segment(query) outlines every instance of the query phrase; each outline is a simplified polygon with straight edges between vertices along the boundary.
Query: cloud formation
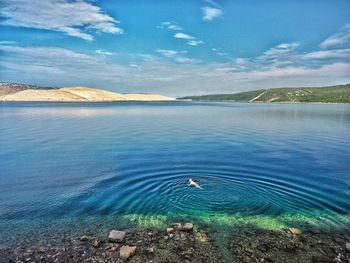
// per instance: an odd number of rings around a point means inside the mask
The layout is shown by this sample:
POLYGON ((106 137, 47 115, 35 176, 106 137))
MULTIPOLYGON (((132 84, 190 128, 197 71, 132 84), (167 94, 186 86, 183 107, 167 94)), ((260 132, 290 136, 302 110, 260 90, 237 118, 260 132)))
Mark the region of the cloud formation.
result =
POLYGON ((189 39, 187 40, 191 39, 195 39, 194 37, 188 34, 182 33, 177 33, 173 36, 176 38, 183 39, 189 39))
POLYGON ((180 51, 164 49, 156 49, 155 51, 163 56, 163 57, 173 59, 173 61, 180 63, 194 63, 199 62, 199 60, 186 57, 185 57, 182 55, 187 53, 187 50, 180 51))
POLYGON ((214 19, 222 16, 223 12, 222 13, 221 9, 207 6, 205 6, 201 8, 203 14, 202 19, 205 21, 210 21, 214 20, 214 19))
POLYGON ((187 42, 188 45, 193 46, 197 46, 205 43, 201 40, 197 40, 194 36, 187 34, 183 33, 179 32, 181 33, 176 33, 174 36, 174 38, 189 40, 187 42))
POLYGON ((350 23, 344 25, 338 32, 324 40, 320 45, 321 48, 324 49, 342 46, 350 43, 350 23))
POLYGON ((321 86, 350 82, 350 72, 349 49, 342 49, 332 52, 321 50, 305 53, 299 51, 300 44, 294 42, 279 44, 252 58, 237 58, 224 63, 212 62, 208 63, 185 57, 186 51, 179 51, 168 49, 160 49, 154 50, 158 55, 131 53, 133 54, 114 54, 128 63, 120 63, 111 59, 115 56, 102 56, 96 52, 84 53, 69 49, 53 47, 24 47, 14 43, 0 43, 0 51, 3 55, 0 63, 1 75, 6 77, 3 81, 12 81, 49 86, 64 86, 83 85, 107 89, 119 92, 152 92, 174 96, 180 96, 192 94, 221 93, 228 93, 270 87, 293 86, 321 86))
POLYGON ((112 17, 102 12, 102 10, 97 6, 86 0, 33 0, 29 1, 25 0, 3 0, 0 6, 0 13, 2 19, 0 23, 2 25, 20 27, 24 27, 57 31, 62 32, 68 35, 90 41, 94 39, 91 33, 92 31, 115 34, 122 34, 123 30, 116 25, 120 22, 112 17))
POLYGON ((167 21, 163 22, 158 26, 156 27, 158 28, 171 30, 178 31, 183 30, 183 28, 179 26, 176 22, 172 22, 167 21))

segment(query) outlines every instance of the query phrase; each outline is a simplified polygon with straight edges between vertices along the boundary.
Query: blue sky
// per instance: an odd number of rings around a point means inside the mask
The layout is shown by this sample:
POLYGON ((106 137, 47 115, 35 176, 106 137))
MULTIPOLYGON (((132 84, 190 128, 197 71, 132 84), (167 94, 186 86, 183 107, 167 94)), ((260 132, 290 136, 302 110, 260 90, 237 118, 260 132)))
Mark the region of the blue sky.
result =
POLYGON ((176 96, 193 94, 228 93, 263 88, 293 86, 320 86, 345 83, 350 82, 350 0, 295 0, 291 1, 271 0, 202 1, 178 0, 169 1, 165 0, 144 1, 128 0, 105 1, 71 0, 2 0, 0 7, 0 80, 46 86, 87 86, 106 89, 118 92, 150 92, 176 96))

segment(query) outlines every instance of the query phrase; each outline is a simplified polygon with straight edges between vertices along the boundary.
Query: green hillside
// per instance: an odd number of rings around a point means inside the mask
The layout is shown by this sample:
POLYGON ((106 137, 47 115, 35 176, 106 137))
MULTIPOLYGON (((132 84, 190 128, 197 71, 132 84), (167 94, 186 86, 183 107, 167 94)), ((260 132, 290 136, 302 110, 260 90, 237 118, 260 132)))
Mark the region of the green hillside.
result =
POLYGON ((336 103, 350 103, 350 84, 345 85, 341 85, 324 87, 290 88, 280 88, 264 89, 251 91, 232 94, 219 94, 196 96, 188 96, 180 99, 186 99, 208 101, 236 101, 259 102, 313 102, 336 103))

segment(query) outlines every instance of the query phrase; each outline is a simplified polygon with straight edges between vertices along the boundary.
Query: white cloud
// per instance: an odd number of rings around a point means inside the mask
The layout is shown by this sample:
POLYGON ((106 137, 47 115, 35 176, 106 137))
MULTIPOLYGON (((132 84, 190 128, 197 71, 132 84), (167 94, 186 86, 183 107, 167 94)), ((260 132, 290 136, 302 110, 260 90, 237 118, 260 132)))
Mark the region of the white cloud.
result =
POLYGON ((183 30, 183 28, 179 26, 176 22, 172 22, 166 21, 167 22, 162 22, 161 25, 157 26, 157 28, 172 30, 177 31, 183 30))
POLYGON ((223 13, 220 9, 207 6, 205 6, 201 8, 203 15, 202 19, 205 21, 211 21, 215 19, 216 18, 221 17, 223 13))
POLYGON ((320 45, 321 48, 323 49, 335 47, 344 45, 350 43, 350 23, 349 23, 345 25, 338 31, 338 32, 324 40, 320 45))
POLYGON ((302 56, 303 59, 334 59, 339 58, 350 59, 350 48, 346 49, 343 49, 327 50, 316 51, 308 53, 302 56))
POLYGON ((203 44, 204 42, 200 40, 191 40, 187 42, 189 45, 193 46, 197 46, 203 44))
POLYGON ((161 49, 157 49, 156 52, 159 53, 165 57, 169 57, 168 58, 176 56, 178 53, 177 51, 173 50, 161 49))
POLYGON ((173 61, 180 63, 194 63, 199 62, 199 60, 186 57, 185 57, 181 54, 186 54, 187 52, 187 50, 181 51, 179 52, 175 50, 159 49, 157 49, 156 52, 167 58, 173 59, 173 61))
POLYGON ((102 56, 109 56, 114 55, 112 54, 114 53, 103 50, 96 50, 95 53, 98 54, 102 56))
POLYGON ((199 60, 185 57, 178 56, 180 57, 175 58, 175 61, 179 63, 195 63, 199 62, 199 60))
POLYGON ((3 19, 0 24, 9 26, 24 27, 51 30, 63 32, 71 36, 81 38, 88 41, 93 40, 92 31, 115 34, 122 34, 123 30, 116 25, 120 22, 110 16, 103 13, 99 7, 86 0, 78 0, 74 1, 66 0, 33 0, 29 1, 25 0, 3 0, 0 9, 3 19))
POLYGON ((292 43, 284 43, 280 44, 275 47, 271 48, 263 53, 259 58, 263 60, 281 58, 279 57, 283 56, 287 57, 294 53, 299 46, 299 43, 295 42, 290 42, 292 43))
POLYGON ((188 40, 187 44, 193 46, 197 46, 205 43, 201 40, 198 40, 194 37, 191 35, 183 33, 176 33, 174 36, 175 38, 188 40))
POLYGON ((177 33, 173 36, 176 38, 183 39, 195 39, 194 37, 188 34, 182 33, 177 33))

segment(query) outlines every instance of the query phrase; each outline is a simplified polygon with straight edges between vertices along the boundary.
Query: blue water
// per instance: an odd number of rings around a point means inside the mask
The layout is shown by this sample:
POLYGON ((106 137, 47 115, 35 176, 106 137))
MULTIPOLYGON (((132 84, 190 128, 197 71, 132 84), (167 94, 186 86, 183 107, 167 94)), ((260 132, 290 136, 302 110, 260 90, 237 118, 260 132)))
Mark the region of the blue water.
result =
POLYGON ((188 217, 228 223, 241 219, 258 223, 262 220, 267 225, 293 218, 311 223, 342 225, 350 222, 350 105, 210 103, 183 102, 133 103, 82 103, 4 103, 0 105, 0 223, 4 226, 19 220, 23 223, 39 220, 70 220, 87 217, 96 219, 124 217, 128 218, 146 218, 188 217), (191 177, 196 180, 204 190, 187 187, 186 180, 191 177), (273 223, 266 223, 266 217, 273 223))

